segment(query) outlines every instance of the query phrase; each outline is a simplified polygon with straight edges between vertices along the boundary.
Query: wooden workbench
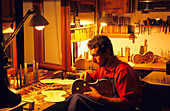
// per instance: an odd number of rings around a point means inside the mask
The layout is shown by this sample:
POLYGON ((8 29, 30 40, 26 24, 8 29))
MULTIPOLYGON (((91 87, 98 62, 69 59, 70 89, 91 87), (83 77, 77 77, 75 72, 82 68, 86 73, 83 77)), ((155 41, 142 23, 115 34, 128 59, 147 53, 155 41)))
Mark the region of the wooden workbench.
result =
POLYGON ((142 81, 144 81, 150 84, 156 85, 169 86, 170 86, 170 75, 167 75, 166 72, 156 71, 154 71, 152 72, 142 79, 142 81))
POLYGON ((157 71, 161 71, 165 72, 166 70, 166 64, 162 63, 152 63, 150 64, 142 63, 140 64, 134 64, 134 66, 132 66, 134 69, 139 70, 146 70, 157 71))
POLYGON ((166 64, 160 63, 155 63, 147 64, 143 63, 139 64, 131 64, 130 62, 130 64, 138 73, 141 78, 143 78, 149 74, 153 71, 167 72, 166 71, 166 64))

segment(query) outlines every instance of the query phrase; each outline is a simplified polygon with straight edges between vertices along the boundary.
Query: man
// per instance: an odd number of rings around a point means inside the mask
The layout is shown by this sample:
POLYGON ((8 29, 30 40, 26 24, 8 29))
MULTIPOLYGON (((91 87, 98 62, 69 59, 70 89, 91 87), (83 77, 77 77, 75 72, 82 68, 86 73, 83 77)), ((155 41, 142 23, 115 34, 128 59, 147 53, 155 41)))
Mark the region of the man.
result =
POLYGON ((74 94, 67 100, 68 106, 68 111, 131 111, 140 103, 142 94, 141 93, 141 86, 140 81, 137 74, 133 68, 128 65, 128 64, 121 61, 115 56, 114 55, 112 46, 111 42, 107 36, 96 36, 93 38, 88 43, 88 48, 90 49, 90 53, 92 56, 92 61, 96 63, 100 66, 92 73, 84 73, 79 77, 88 81, 95 81, 104 78, 109 78, 113 85, 113 89, 114 95, 113 97, 106 97, 98 93, 97 90, 92 87, 90 87, 91 91, 90 92, 86 92, 83 94, 74 94))

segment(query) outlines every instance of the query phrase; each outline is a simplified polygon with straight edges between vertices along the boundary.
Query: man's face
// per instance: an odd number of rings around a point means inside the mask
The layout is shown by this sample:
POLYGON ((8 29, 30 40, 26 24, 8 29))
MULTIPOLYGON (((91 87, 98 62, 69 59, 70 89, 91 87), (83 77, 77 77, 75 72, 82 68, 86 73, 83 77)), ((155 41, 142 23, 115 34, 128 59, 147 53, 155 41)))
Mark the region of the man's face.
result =
POLYGON ((92 55, 92 61, 96 63, 101 67, 106 65, 108 59, 107 55, 100 52, 98 52, 98 48, 95 48, 90 50, 90 54, 92 55))

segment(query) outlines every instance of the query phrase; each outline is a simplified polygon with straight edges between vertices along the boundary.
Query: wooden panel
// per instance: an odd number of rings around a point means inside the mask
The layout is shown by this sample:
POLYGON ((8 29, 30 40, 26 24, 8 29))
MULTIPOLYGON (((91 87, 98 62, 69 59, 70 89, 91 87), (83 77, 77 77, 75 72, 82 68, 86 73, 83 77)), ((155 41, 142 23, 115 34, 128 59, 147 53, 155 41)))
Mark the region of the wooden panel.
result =
POLYGON ((71 40, 70 25, 70 0, 62 0, 61 3, 61 27, 62 31, 61 29, 62 33, 61 31, 62 41, 62 58, 63 58, 62 60, 64 68, 64 70, 71 71, 71 46, 70 42, 71 44, 71 40))
POLYGON ((71 43, 70 45, 71 41, 70 24, 70 20, 69 22, 70 18, 70 5, 68 1, 65 8, 66 11, 65 16, 66 21, 65 25, 66 23, 65 29, 66 33, 65 37, 66 35, 65 39, 66 37, 66 45, 65 43, 66 47, 65 45, 66 49, 66 59, 65 57, 66 61, 66 69, 67 71, 71 71, 71 43))
POLYGON ((129 5, 127 0, 113 0, 115 1, 111 0, 105 0, 105 8, 108 13, 127 13, 128 12, 127 8, 128 10, 127 6, 128 8, 128 4, 129 5))
POLYGON ((13 8, 14 8, 13 3, 14 5, 13 0, 1 0, 2 4, 2 16, 3 20, 5 18, 13 18, 14 17, 13 8))
POLYGON ((143 70, 148 70, 161 71, 166 71, 166 64, 160 63, 144 64, 145 63, 141 64, 136 64, 132 67, 134 67, 134 69, 143 70))
MULTIPOLYGON (((43 51, 39 49, 43 49, 41 48, 42 46, 42 42, 38 42, 43 40, 42 39, 43 34, 42 36, 43 31, 39 31, 34 28, 34 58, 36 62, 40 63, 42 60, 43 51)), ((42 5, 42 2, 39 0, 40 1, 36 1, 34 0, 33 3, 33 7, 37 6, 38 7, 41 9, 42 5)))
POLYGON ((101 7, 100 12, 104 10, 108 12, 106 13, 128 13, 129 11, 129 0, 100 0, 99 3, 99 5, 100 9, 101 7))

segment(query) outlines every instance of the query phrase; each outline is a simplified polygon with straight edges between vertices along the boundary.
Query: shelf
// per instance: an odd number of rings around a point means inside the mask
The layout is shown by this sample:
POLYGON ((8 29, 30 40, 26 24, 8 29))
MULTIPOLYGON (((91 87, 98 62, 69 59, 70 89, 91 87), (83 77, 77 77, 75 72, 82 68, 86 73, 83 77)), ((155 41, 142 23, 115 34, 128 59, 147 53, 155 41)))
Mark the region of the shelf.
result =
MULTIPOLYGON (((130 40, 134 39, 134 35, 132 33, 128 34, 111 34, 103 33, 100 35, 104 35, 109 37, 110 38, 129 38, 130 40)), ((136 35, 135 38, 137 38, 136 35)))
MULTIPOLYGON (((159 28, 162 27, 166 27, 164 26, 136 26, 139 27, 147 27, 145 28, 155 27, 159 28)), ((169 27, 168 25, 167 27, 169 27)))
POLYGON ((86 40, 91 38, 95 35, 96 27, 97 26, 92 25, 94 26, 81 27, 75 28, 71 28, 71 42, 77 42, 86 40))
POLYGON ((88 27, 81 27, 75 28, 71 28, 71 30, 80 30, 85 29, 96 28, 96 26, 90 26, 88 27))

